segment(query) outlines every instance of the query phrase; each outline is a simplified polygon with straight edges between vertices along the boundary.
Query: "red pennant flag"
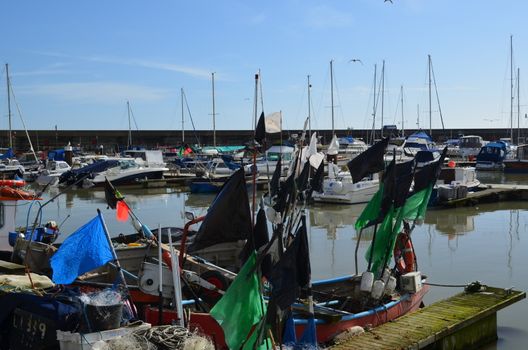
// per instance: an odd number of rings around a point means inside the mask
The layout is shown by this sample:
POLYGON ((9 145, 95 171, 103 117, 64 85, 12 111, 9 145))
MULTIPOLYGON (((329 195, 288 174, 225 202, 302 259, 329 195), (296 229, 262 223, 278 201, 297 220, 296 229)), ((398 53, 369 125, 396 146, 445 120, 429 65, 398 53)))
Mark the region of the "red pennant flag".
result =
POLYGON ((116 217, 118 221, 124 222, 128 220, 129 218, 129 209, 127 205, 124 201, 118 201, 116 204, 116 217))

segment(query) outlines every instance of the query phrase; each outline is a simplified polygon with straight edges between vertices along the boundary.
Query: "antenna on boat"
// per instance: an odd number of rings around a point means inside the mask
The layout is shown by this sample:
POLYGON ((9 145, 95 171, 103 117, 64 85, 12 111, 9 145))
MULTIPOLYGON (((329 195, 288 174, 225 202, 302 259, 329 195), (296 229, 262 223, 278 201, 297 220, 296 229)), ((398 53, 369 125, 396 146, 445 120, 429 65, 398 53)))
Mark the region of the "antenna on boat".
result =
POLYGON ((404 123, 404 104, 403 89, 403 85, 401 85, 401 111, 402 121, 402 125, 401 130, 402 136, 403 138, 405 134, 404 123))

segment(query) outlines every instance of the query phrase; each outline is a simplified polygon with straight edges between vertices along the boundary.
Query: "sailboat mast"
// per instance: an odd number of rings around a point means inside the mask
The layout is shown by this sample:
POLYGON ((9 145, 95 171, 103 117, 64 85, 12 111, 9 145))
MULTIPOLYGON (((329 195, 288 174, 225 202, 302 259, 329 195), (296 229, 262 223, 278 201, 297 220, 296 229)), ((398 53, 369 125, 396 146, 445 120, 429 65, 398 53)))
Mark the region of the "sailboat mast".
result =
POLYGON ((6 71, 6 76, 7 92, 7 96, 8 116, 9 130, 8 134, 9 146, 11 148, 13 147, 12 140, 12 129, 11 112, 10 94, 11 95, 10 89, 10 85, 9 70, 7 62, 5 65, 6 71))
MULTIPOLYGON (((517 71, 517 115, 518 119, 517 138, 517 144, 519 144, 520 134, 520 68, 518 68, 517 71)), ((513 138, 511 141, 512 141, 513 144, 513 138)))
POLYGON ((514 100, 513 93, 513 89, 514 85, 513 80, 513 35, 510 35, 510 83, 511 81, 510 88, 510 93, 511 91, 510 98, 510 106, 511 104, 510 113, 510 125, 511 129, 510 136, 512 143, 513 141, 513 98, 514 100))
POLYGON ((184 118, 184 92, 182 87, 181 90, 181 115, 182 133, 182 145, 185 141, 185 137, 184 118))
POLYGON ((405 134, 404 130, 404 115, 403 98, 404 100, 403 93, 403 84, 401 87, 401 107, 402 125, 402 136, 406 135, 405 134))
POLYGON ((428 55, 428 66, 429 86, 429 119, 430 133, 431 138, 432 136, 432 105, 431 90, 432 86, 431 69, 431 55, 428 55))
POLYGON ((371 136, 373 145, 375 138, 375 132, 376 112, 376 106, 377 102, 376 98, 376 94, 377 74, 377 64, 375 64, 374 67, 374 74, 373 93, 373 112, 372 117, 373 115, 372 134, 371 136))
POLYGON ((213 128, 213 146, 216 147, 216 133, 215 108, 215 91, 214 78, 215 72, 211 73, 212 77, 212 108, 213 128))
POLYGON ((331 108, 332 128, 332 138, 335 133, 334 118, 334 107, 333 80, 333 60, 331 60, 330 63, 330 69, 331 89, 331 108))
POLYGON ((308 97, 308 118, 309 134, 311 138, 311 136, 311 96, 311 88, 310 79, 310 75, 307 75, 307 79, 308 97))
POLYGON ((130 149, 132 145, 132 141, 131 126, 131 120, 130 105, 128 100, 127 99, 127 104, 128 122, 129 129, 128 132, 128 143, 127 148, 130 149))
POLYGON ((383 126, 384 122, 384 90, 385 70, 385 60, 383 60, 382 65, 382 76, 381 85, 382 83, 381 90, 381 138, 383 138, 384 134, 383 126))
POLYGON ((258 110, 258 89, 259 77, 259 73, 255 74, 255 83, 254 102, 254 126, 253 128, 255 131, 256 134, 256 128, 258 124, 258 116, 257 118, 258 110))

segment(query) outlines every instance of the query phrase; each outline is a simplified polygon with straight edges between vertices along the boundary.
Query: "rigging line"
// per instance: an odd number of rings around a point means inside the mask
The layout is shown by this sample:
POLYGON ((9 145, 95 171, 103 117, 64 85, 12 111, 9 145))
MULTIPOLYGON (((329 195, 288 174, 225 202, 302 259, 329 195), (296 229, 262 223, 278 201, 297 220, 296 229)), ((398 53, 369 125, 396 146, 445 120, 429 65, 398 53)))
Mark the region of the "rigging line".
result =
POLYGON ((24 120, 18 103, 10 80, 10 91, 14 101, 20 119, 24 128, 26 136, 28 140, 30 146, 30 150, 32 153, 36 161, 38 162, 38 158, 34 150, 34 148, 30 137, 24 120))
MULTIPOLYGON (((325 96, 325 89, 322 89, 321 92, 318 109, 319 113, 323 107, 324 100, 325 96)), ((329 79, 329 69, 326 74, 325 79, 322 86, 325 87, 329 79)), ((326 113, 321 113, 321 115, 324 115, 326 113)), ((323 125, 321 125, 321 128, 323 128, 323 125)))
POLYGON ((136 131, 140 131, 139 130, 134 114, 134 113, 132 109, 133 108, 130 108, 131 116, 132 114, 132 119, 134 122, 135 128, 136 126, 136 131))
POLYGON ((344 126, 346 129, 346 122, 344 116, 343 110, 341 106, 343 106, 342 105, 339 92, 337 81, 335 74, 334 75, 334 84, 337 98, 338 102, 338 105, 334 107, 339 107, 338 109, 340 113, 341 118, 344 126))
POLYGON ((431 70, 434 84, 436 97, 437 101, 438 107, 439 112, 442 125, 442 130, 446 130, 445 129, 442 112, 440 103, 437 85, 434 70, 434 68, 431 60, 431 70))
POLYGON ((199 147, 201 147, 201 144, 197 134, 193 118, 187 101, 186 94, 183 90, 183 96, 187 111, 193 128, 195 138, 199 147))

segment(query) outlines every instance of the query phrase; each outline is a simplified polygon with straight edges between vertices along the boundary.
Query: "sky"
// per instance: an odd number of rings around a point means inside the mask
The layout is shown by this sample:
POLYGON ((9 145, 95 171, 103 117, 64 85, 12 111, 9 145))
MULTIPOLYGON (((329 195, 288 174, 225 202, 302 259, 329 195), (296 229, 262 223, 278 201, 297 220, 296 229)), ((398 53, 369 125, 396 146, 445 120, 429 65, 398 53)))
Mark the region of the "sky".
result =
MULTIPOLYGON (((282 112, 284 129, 301 129, 308 114, 307 76, 310 75, 312 129, 331 129, 331 109, 330 61, 333 61, 335 129, 363 129, 372 127, 374 68, 376 64, 378 87, 382 64, 385 60, 383 124, 429 129, 429 110, 433 128, 441 128, 440 110, 446 128, 510 127, 510 34, 513 38, 514 75, 520 72, 520 115, 528 113, 523 64, 526 60, 528 32, 525 22, 528 5, 527 1, 452 0, 384 0, 315 1, 311 0, 251 1, 96 0, 86 1, 19 1, 5 2, 0 13, 0 74, 0 129, 6 129, 8 121, 5 63, 9 64, 12 93, 13 129, 22 129, 21 115, 28 129, 128 129, 127 100, 132 110, 132 128, 142 130, 182 130, 181 89, 185 91, 184 128, 192 130, 191 117, 197 130, 213 129, 211 74, 215 73, 215 117, 217 130, 253 129, 254 119, 255 74, 260 71, 258 113, 282 112), (428 55, 431 55, 439 103, 433 86, 431 109, 429 105, 428 55), (403 85, 403 118, 400 94, 403 85)), ((381 103, 378 99, 376 127, 381 126, 381 103)), ((515 96, 515 126, 517 122, 517 100, 515 96)), ((522 118, 521 127, 527 127, 528 119, 522 118)))

